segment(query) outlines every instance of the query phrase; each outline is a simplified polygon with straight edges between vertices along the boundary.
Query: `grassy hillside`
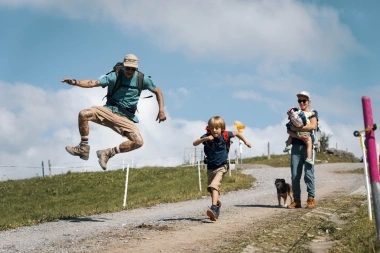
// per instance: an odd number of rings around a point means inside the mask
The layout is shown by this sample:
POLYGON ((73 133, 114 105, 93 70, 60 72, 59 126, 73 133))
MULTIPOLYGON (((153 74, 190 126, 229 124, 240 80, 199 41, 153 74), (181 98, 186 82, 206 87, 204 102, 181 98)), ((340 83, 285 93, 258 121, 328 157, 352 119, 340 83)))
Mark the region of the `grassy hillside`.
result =
MULTIPOLYGON (((2 216, 0 222, 0 230, 35 224, 43 222, 101 213, 121 211, 123 207, 126 171, 118 170, 117 171, 72 173, 50 177, 28 179, 24 180, 12 180, 0 182, 0 212, 2 216)), ((173 168, 153 167, 146 168, 130 170, 126 209, 131 209, 150 206, 160 203, 178 202, 208 196, 207 189, 206 169, 201 169, 201 191, 199 190, 198 167, 177 167, 173 168)), ((238 177, 234 174, 230 177, 228 172, 224 178, 221 190, 225 192, 250 188, 255 179, 251 176, 242 174, 238 170, 238 177)))

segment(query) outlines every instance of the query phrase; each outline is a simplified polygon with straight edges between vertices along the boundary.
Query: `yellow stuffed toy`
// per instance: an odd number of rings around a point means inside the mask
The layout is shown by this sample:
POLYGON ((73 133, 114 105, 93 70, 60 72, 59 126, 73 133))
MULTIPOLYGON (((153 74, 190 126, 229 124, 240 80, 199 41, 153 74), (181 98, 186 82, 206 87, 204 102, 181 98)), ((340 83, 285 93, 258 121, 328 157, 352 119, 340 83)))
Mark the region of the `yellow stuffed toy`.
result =
POLYGON ((241 131, 242 133, 244 128, 245 130, 245 125, 244 125, 239 121, 235 121, 233 125, 237 128, 237 131, 241 133, 241 131))

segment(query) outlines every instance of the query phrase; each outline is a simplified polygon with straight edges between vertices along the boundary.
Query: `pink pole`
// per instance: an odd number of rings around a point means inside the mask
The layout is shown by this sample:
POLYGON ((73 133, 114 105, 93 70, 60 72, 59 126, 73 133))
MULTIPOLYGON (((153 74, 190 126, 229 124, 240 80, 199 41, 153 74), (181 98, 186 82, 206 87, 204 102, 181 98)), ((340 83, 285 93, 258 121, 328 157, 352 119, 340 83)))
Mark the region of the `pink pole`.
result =
POLYGON ((365 132, 366 141, 367 145, 367 158, 370 171, 370 180, 371 184, 380 182, 379 177, 377 158, 376 145, 375 135, 374 130, 372 130, 374 123, 372 109, 370 97, 364 96, 362 98, 363 111, 364 121, 364 125, 365 129, 370 128, 371 128, 371 130, 365 132))
POLYGON ((370 98, 366 96, 362 96, 362 103, 363 109, 364 125, 365 129, 370 129, 365 131, 365 134, 367 146, 367 154, 368 162, 370 173, 370 177, 372 193, 372 199, 374 207, 374 211, 376 224, 377 234, 377 242, 380 247, 380 222, 379 218, 380 214, 380 188, 378 167, 377 158, 376 145, 375 134, 373 128, 374 124, 373 117, 371 102, 370 98))

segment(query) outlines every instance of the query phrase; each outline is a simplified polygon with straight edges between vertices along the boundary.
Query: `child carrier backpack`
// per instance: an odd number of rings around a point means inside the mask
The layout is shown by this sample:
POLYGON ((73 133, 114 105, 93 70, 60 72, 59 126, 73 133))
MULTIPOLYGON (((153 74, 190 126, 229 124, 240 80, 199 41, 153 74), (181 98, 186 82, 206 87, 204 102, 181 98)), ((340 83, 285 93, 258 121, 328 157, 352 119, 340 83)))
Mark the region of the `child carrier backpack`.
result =
POLYGON ((303 111, 298 109, 299 108, 293 107, 287 111, 288 117, 291 123, 296 127, 302 127, 306 125, 308 121, 308 119, 303 111))
MULTIPOLYGON (((102 99, 107 98, 107 100, 106 104, 120 106, 113 100, 112 96, 120 89, 121 85, 122 78, 119 74, 119 72, 124 66, 122 62, 117 62, 111 71, 106 74, 107 75, 113 72, 115 72, 117 76, 116 82, 112 90, 108 87, 107 93, 105 97, 102 99)), ((137 84, 138 82, 138 95, 140 96, 141 93, 143 88, 144 74, 140 71, 136 69, 138 73, 137 84)), ((134 114, 137 109, 138 108, 122 108, 129 112, 134 114)), ((153 97, 151 94, 150 96, 149 96, 143 98, 148 98, 153 97)), ((151 75, 147 77, 151 78, 151 75)))
MULTIPOLYGON (((222 135, 226 145, 227 155, 229 152, 230 146, 231 144, 229 136, 228 131, 224 130, 222 133, 222 135)), ((204 160, 204 164, 207 164, 207 151, 211 149, 211 141, 207 141, 204 148, 205 154, 204 160)), ((205 130, 208 136, 211 135, 211 131, 208 125, 205 130)))

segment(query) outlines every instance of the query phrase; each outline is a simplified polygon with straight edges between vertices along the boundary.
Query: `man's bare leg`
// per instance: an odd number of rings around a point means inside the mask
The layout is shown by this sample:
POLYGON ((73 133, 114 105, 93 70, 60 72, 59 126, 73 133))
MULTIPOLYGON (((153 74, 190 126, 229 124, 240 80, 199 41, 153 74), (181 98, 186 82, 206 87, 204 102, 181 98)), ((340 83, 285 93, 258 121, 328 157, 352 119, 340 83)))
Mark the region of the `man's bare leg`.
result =
POLYGON ((78 124, 79 132, 81 136, 87 136, 88 138, 89 132, 89 126, 88 121, 95 121, 96 117, 92 110, 90 109, 84 109, 79 112, 78 119, 78 124))
POLYGON ((126 141, 120 144, 119 147, 121 153, 128 152, 139 148, 143 145, 143 141, 142 137, 140 133, 131 132, 129 133, 125 133, 125 135, 128 139, 128 141, 126 141))
POLYGON ((99 159, 99 163, 103 170, 107 170, 107 164, 108 160, 118 153, 122 153, 129 152, 136 149, 140 148, 143 144, 143 140, 140 133, 130 132, 128 133, 124 133, 124 136, 128 138, 128 141, 126 141, 120 144, 119 147, 109 148, 104 150, 100 150, 96 152, 99 159))
POLYGON ((96 118, 95 114, 93 113, 91 109, 85 109, 81 111, 80 111, 78 115, 78 126, 81 137, 81 141, 79 145, 75 147, 66 146, 66 151, 72 155, 77 156, 84 160, 88 160, 89 159, 89 155, 90 147, 88 144, 89 126, 88 121, 94 121, 96 118))

